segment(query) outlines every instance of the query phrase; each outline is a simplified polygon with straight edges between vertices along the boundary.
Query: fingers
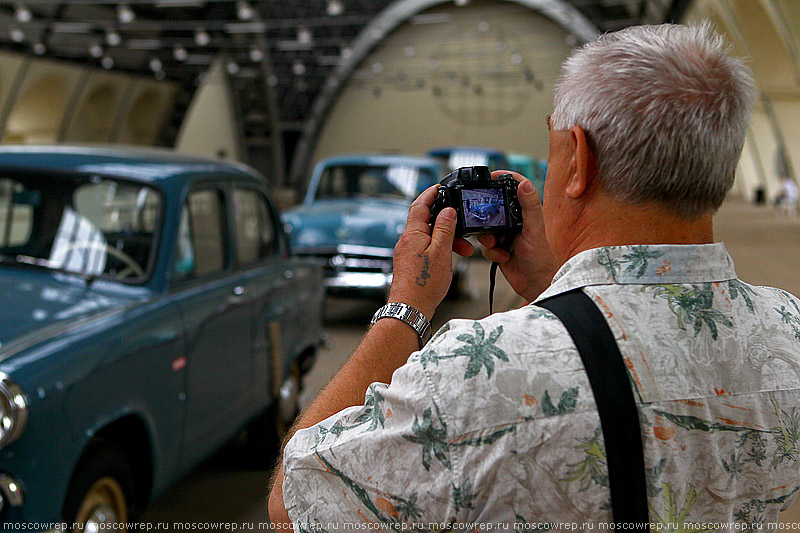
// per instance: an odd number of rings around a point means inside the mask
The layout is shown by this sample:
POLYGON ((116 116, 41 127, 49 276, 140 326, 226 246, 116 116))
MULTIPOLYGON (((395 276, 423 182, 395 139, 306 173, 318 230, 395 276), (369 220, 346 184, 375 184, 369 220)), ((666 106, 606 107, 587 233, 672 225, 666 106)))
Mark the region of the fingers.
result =
POLYGON ((501 264, 505 263, 511 260, 512 256, 510 252, 501 249, 495 248, 489 248, 482 245, 481 250, 482 254, 487 260, 501 264))
POLYGON ((517 194, 522 213, 523 223, 522 233, 524 238, 528 238, 539 237, 543 231, 543 221, 542 206, 535 188, 529 180, 525 180, 519 184, 517 194))
POLYGON ((470 257, 474 255, 475 249, 473 245, 470 242, 463 238, 455 238, 453 245, 453 251, 457 254, 463 257, 470 257))
POLYGON ((526 177, 519 173, 513 171, 507 170, 496 170, 491 173, 493 179, 497 179, 501 176, 505 174, 509 174, 513 176, 516 181, 521 182, 528 181, 526 177))
POLYGON ((453 245, 455 237, 456 223, 456 211, 449 207, 442 210, 437 217, 432 233, 431 244, 442 250, 447 250, 448 252, 453 249, 453 245))
POLYGON ((425 190, 410 206, 406 227, 406 231, 422 232, 430 236, 430 228, 428 224, 430 219, 430 210, 435 200, 438 189, 438 185, 434 185, 425 190))

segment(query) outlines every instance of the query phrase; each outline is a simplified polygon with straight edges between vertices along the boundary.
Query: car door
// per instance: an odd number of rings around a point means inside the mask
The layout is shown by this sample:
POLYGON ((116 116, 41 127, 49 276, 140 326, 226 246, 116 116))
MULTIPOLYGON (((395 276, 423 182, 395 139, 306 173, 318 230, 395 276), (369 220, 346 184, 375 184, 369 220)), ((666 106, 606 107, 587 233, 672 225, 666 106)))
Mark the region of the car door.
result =
POLYGON ((212 185, 203 185, 189 190, 181 210, 172 275, 172 281, 185 330, 187 379, 186 392, 186 426, 184 446, 184 460, 190 464, 220 445, 240 427, 246 417, 247 392, 251 381, 251 312, 241 273, 232 264, 228 217, 224 188, 212 185))
MULTIPOLYGON (((276 369, 282 374, 283 337, 286 332, 287 319, 304 308, 287 289, 293 275, 283 255, 275 215, 266 194, 254 183, 241 182, 235 185, 233 193, 234 227, 236 238, 237 263, 244 273, 246 291, 252 302, 252 315, 255 352, 253 371, 256 381, 251 392, 254 406, 266 407, 276 393, 279 381, 275 379, 276 369)), ((290 327, 301 327, 299 322, 290 327)))

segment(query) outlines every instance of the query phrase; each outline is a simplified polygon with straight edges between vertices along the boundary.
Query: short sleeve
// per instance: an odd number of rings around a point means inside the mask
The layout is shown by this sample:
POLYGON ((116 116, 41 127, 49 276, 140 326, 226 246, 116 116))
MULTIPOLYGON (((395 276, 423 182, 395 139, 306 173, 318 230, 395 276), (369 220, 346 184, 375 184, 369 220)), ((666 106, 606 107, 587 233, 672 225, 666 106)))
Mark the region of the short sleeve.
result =
POLYGON ((425 369, 425 353, 448 342, 446 335, 437 335, 423 351, 412 354, 407 363, 394 373, 390 385, 374 382, 368 389, 363 406, 348 408, 310 428, 298 431, 285 447, 283 490, 286 507, 296 531, 325 529, 333 525, 396 531, 399 526, 445 521, 452 518, 453 467, 447 443, 448 435, 446 418, 437 405, 425 369))

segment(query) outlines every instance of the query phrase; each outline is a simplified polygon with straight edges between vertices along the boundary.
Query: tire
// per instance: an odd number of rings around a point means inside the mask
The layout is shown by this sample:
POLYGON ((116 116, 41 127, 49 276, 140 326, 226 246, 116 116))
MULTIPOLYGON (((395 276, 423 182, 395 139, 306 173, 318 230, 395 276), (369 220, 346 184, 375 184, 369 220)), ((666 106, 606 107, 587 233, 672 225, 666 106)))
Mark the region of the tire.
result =
POLYGON ((299 367, 295 364, 292 368, 289 378, 283 383, 281 396, 277 399, 260 415, 250 423, 246 429, 245 443, 250 464, 258 466, 271 466, 280 454, 282 443, 299 413, 299 395, 301 391, 302 381, 299 367), (287 392, 287 387, 294 388, 287 392))
MULTIPOLYGON (((74 532, 82 532, 88 523, 94 523, 100 530, 109 528, 109 524, 130 522, 134 517, 135 507, 134 477, 129 458, 120 448, 112 443, 97 443, 90 447, 79 462, 71 480, 65 500, 63 511, 64 520, 74 532)), ((114 531, 128 531, 119 528, 114 531)))

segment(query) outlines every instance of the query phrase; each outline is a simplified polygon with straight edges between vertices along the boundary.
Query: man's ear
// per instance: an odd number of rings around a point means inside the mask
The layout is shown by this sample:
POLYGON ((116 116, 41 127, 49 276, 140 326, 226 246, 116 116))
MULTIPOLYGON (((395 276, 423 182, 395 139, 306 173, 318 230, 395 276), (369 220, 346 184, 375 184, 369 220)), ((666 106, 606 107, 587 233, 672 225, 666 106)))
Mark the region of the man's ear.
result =
POLYGON ((570 129, 571 143, 574 153, 574 166, 573 171, 569 178, 565 191, 568 196, 575 199, 580 197, 588 191, 591 184, 596 175, 596 157, 585 131, 580 126, 576 125, 570 129))

